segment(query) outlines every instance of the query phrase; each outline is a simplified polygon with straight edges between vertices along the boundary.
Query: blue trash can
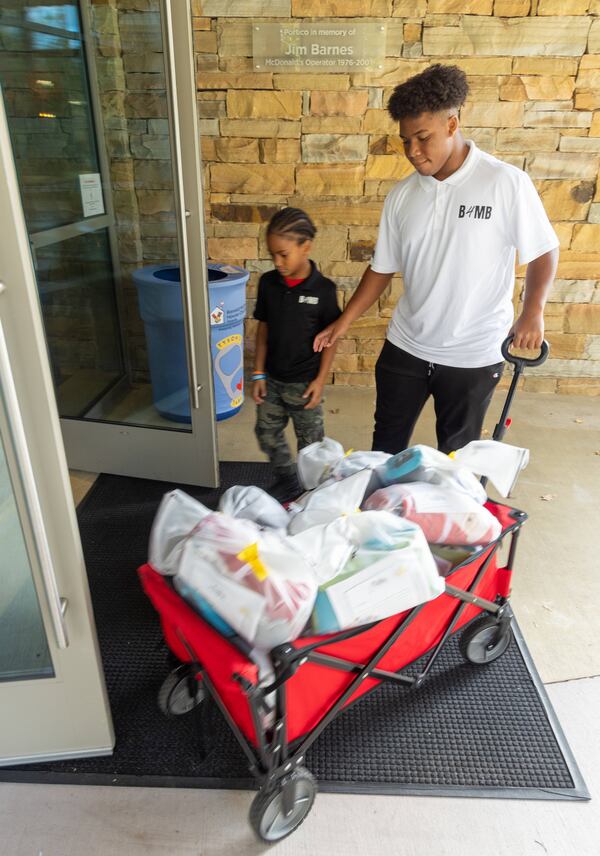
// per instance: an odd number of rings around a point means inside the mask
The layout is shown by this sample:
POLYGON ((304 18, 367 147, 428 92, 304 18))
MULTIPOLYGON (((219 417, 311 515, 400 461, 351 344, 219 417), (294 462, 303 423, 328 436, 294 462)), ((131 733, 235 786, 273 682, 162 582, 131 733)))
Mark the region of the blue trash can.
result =
MULTIPOLYGON (((153 265, 134 271, 133 278, 137 288, 140 312, 145 328, 154 405, 163 417, 178 422, 191 422, 191 416, 179 265, 153 265)), ((229 418, 240 410, 244 398, 243 363, 243 325, 245 314, 245 287, 250 274, 241 268, 230 265, 210 263, 208 267, 211 344, 217 420, 229 418)))

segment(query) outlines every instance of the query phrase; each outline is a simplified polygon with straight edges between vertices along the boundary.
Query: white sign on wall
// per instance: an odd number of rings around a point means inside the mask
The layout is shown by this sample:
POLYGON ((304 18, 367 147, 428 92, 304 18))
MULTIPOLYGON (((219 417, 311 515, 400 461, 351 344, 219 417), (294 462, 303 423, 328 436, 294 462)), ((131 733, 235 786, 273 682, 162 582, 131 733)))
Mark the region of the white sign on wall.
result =
POLYGON ((94 173, 89 174, 80 174, 79 178, 83 212, 83 216, 87 217, 104 214, 105 210, 104 205, 100 174, 94 173))

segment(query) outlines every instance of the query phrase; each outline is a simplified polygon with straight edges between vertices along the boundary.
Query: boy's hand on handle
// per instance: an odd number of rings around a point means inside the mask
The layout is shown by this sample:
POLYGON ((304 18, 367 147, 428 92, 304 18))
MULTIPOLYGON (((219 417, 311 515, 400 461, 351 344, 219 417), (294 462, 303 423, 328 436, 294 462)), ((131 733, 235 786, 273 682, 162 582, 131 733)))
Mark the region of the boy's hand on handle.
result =
POLYGON ((343 320, 343 315, 334 322, 326 327, 315 337, 313 344, 313 351, 320 352, 325 348, 329 348, 336 342, 338 338, 344 335, 347 331, 349 325, 343 320))
POLYGON ((512 326, 509 335, 513 335, 514 337, 511 347, 517 349, 524 349, 535 350, 540 348, 542 344, 544 336, 544 327, 543 314, 527 315, 526 313, 522 313, 512 326))
POLYGON ((314 409, 320 404, 322 400, 323 384, 316 379, 315 378, 307 387, 302 397, 305 399, 310 399, 303 409, 314 409))
POLYGON ((252 388, 252 397, 255 403, 259 405, 263 403, 266 396, 267 390, 267 384, 266 380, 262 379, 253 381, 252 388))

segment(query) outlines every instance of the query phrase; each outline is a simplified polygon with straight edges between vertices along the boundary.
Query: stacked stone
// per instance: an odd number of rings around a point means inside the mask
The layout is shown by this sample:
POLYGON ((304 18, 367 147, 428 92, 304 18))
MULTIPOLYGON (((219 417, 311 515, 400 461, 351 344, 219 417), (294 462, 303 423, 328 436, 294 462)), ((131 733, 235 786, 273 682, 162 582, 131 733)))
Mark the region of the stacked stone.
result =
MULTIPOLYGON (((248 295, 247 344, 251 349, 254 336, 253 307, 258 276, 271 267, 263 226, 281 205, 296 205, 309 211, 319 228, 314 257, 338 285, 340 305, 346 304, 371 256, 383 199, 394 183, 410 172, 394 125, 384 109, 394 86, 437 61, 457 64, 466 71, 472 92, 461 119, 466 132, 483 149, 528 171, 538 189, 562 243, 557 280, 546 311, 547 336, 552 346, 552 358, 526 380, 526 389, 600 395, 600 186, 600 0, 192 0, 209 258, 241 264, 251 271, 248 295), (262 22, 345 21, 349 18, 387 23, 385 67, 376 73, 274 73, 257 70, 252 58, 252 27, 262 22)), ((94 0, 103 78, 102 96, 112 170, 126 306, 130 304, 128 336, 142 368, 143 336, 127 274, 138 265, 176 257, 163 61, 157 22, 158 0, 94 0)), ((340 344, 332 380, 337 384, 372 385, 374 365, 392 309, 402 290, 401 277, 395 277, 389 290, 340 344)), ((514 302, 518 309, 525 272, 518 268, 514 302)))
POLYGON ((139 313, 137 293, 130 274, 142 265, 177 262, 178 252, 165 74, 165 65, 158 0, 94 0, 90 11, 96 54, 95 61, 99 87, 106 148, 111 172, 112 194, 118 249, 120 295, 129 363, 133 380, 142 382, 149 379, 144 328, 139 313))
MULTIPOLYGON (((600 150, 600 0, 194 0, 193 9, 210 257, 242 264, 251 271, 246 339, 251 347, 255 323, 250 319, 258 276, 270 267, 263 224, 278 207, 289 204, 307 209, 320 228, 314 255, 325 273, 337 281, 341 306, 349 299, 371 255, 383 199, 394 183, 411 172, 399 142, 397 126, 391 122, 384 107, 394 86, 435 62, 455 63, 466 71, 472 92, 461 119, 466 132, 483 149, 529 172, 561 240, 561 262, 546 313, 547 337, 552 347, 551 359, 524 383, 531 390, 600 395, 600 189, 597 184, 600 150), (379 73, 271 73, 256 70, 252 59, 252 26, 267 21, 339 20, 343 18, 387 23, 386 66, 379 73)), ((399 276, 376 306, 354 325, 336 357, 333 380, 337 384, 372 385, 373 367, 393 307, 403 287, 399 276)), ((514 301, 517 309, 523 286, 523 269, 518 269, 514 301)))

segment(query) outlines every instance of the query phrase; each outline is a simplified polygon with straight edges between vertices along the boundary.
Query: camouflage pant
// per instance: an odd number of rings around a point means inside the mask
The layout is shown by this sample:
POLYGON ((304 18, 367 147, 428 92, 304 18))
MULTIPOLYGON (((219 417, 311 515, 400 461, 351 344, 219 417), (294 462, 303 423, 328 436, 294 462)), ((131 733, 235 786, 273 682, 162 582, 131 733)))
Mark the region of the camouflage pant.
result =
POLYGON ((295 472, 295 467, 289 447, 284 435, 284 430, 291 417, 296 436, 298 451, 309 444, 323 439, 324 435, 323 405, 309 410, 304 409, 307 402, 302 396, 308 386, 308 382, 297 382, 289 383, 278 381, 270 377, 267 381, 267 393, 264 402, 257 406, 257 417, 255 431, 261 449, 269 458, 278 476, 295 472))

